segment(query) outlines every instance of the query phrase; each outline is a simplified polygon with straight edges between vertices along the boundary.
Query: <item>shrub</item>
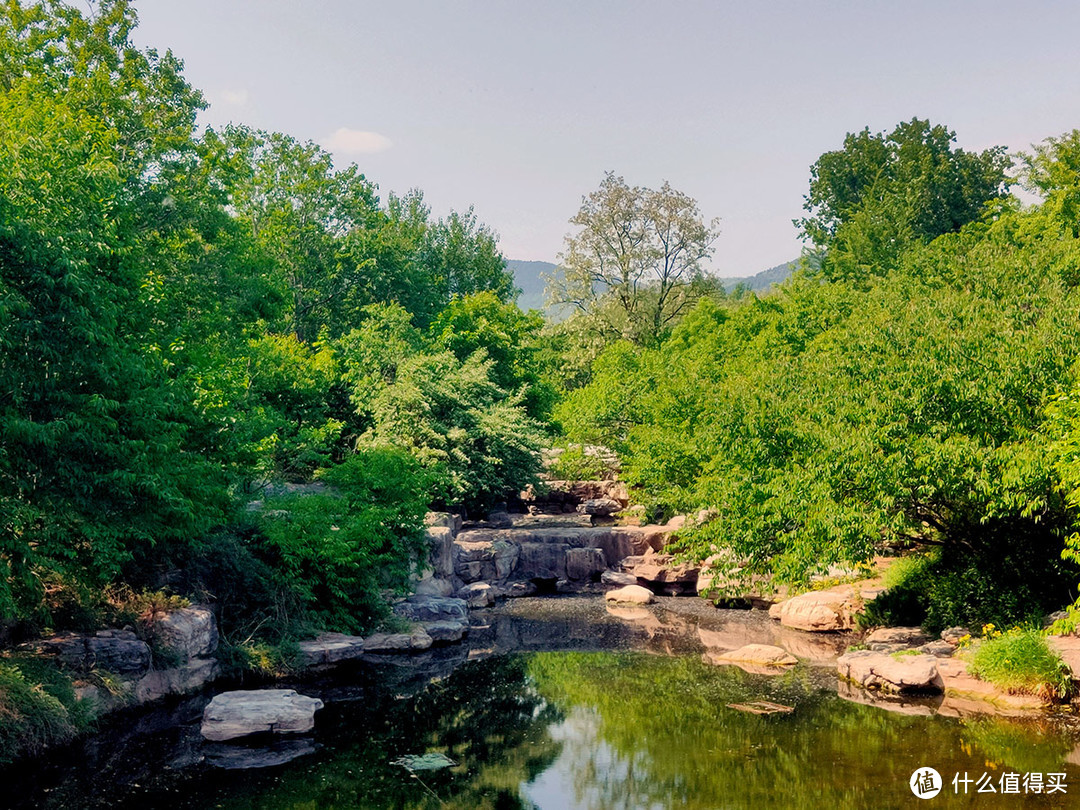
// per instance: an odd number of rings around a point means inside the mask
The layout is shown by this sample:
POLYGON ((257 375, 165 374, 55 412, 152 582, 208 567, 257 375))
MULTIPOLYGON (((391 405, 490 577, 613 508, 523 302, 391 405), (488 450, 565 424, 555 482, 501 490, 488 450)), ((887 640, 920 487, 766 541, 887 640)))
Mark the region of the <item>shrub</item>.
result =
MULTIPOLYGON (((26 677, 20 667, 6 663, 0 665, 0 762, 8 762, 23 753, 37 753, 50 746, 68 741, 76 734, 78 730, 65 703, 41 684, 26 677)), ((74 705, 73 696, 69 705, 74 705)))
POLYGON ((996 685, 1011 693, 1037 694, 1047 699, 1064 699, 1072 693, 1071 671, 1058 654, 1051 649, 1042 633, 1033 629, 1016 627, 1002 634, 986 639, 974 649, 968 669, 972 675, 996 685))
POLYGON ((275 575, 318 626, 346 632, 362 632, 371 628, 387 611, 380 592, 384 589, 403 591, 425 548, 423 522, 428 503, 429 477, 409 454, 389 446, 361 451, 320 476, 333 488, 324 494, 293 495, 269 501, 262 520, 265 548, 275 575))
POLYGON ((574 481, 599 480, 604 478, 608 471, 606 463, 598 454, 586 452, 581 444, 570 444, 565 449, 551 464, 547 470, 553 480, 574 481))

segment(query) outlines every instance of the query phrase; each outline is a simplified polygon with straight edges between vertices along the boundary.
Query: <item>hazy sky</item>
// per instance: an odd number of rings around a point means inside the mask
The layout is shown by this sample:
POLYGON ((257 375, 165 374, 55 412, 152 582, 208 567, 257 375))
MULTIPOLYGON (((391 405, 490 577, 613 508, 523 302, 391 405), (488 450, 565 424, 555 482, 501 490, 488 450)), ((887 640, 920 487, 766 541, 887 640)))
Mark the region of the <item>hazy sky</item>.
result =
POLYGON ((135 38, 143 45, 172 50, 186 62, 186 76, 213 104, 202 119, 209 123, 240 122, 321 142, 343 166, 353 161, 385 192, 420 187, 437 214, 474 205, 480 219, 498 231, 507 257, 554 261, 583 195, 597 187, 605 170, 614 170, 632 184, 656 187, 664 180, 697 199, 705 216, 723 219, 712 267, 722 276, 751 274, 799 255, 800 245, 790 219, 799 216, 811 165, 822 152, 840 147, 844 134, 868 126, 876 132, 918 115, 956 130, 959 145, 974 150, 1001 143, 1015 150, 1080 126, 1080 2, 958 2, 954 1, 651 2, 571 0, 481 2, 384 0, 135 0, 142 24, 135 38))

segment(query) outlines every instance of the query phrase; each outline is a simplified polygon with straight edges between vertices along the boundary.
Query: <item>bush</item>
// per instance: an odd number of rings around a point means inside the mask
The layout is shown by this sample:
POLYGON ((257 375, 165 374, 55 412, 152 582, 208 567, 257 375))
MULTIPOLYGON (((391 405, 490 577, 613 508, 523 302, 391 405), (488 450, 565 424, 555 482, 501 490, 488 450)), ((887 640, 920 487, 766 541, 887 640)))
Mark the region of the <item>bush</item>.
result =
POLYGON ((71 695, 66 704, 44 685, 26 677, 20 667, 8 664, 0 664, 0 762, 5 763, 24 753, 35 754, 51 746, 71 740, 79 730, 69 708, 74 707, 75 701, 68 682, 66 691, 71 695))
POLYGON ((382 446, 359 452, 343 463, 324 472, 321 477, 333 488, 324 494, 293 495, 269 501, 262 520, 265 551, 275 576, 318 627, 346 632, 363 632, 373 627, 386 612, 382 589, 403 591, 425 548, 423 520, 428 504, 429 477, 416 460, 402 450, 382 446))
POLYGON ((603 459, 596 453, 589 453, 579 444, 570 444, 565 449, 549 466, 548 471, 550 477, 555 480, 571 481, 603 480, 609 471, 603 459))
POLYGON ((1058 654, 1050 648, 1044 636, 1039 631, 1017 627, 995 637, 989 637, 974 649, 968 669, 972 675, 996 685, 1011 693, 1037 694, 1047 699, 1064 699, 1072 693, 1071 671, 1058 654))

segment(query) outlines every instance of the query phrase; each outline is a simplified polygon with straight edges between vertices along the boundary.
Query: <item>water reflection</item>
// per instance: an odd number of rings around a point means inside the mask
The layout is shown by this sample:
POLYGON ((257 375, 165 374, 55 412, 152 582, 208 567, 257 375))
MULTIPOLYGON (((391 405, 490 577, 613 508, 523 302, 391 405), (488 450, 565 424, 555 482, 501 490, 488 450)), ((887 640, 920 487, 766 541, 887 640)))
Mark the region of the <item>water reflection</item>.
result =
MULTIPOLYGON (((496 810, 627 810, 634 808, 890 807, 911 805, 908 778, 917 767, 931 765, 950 780, 953 773, 1066 772, 1070 793, 1063 796, 944 796, 949 807, 1067 807, 1080 791, 1072 732, 1053 716, 1023 723, 993 718, 962 720, 930 715, 933 705, 917 701, 863 704, 859 693, 840 697, 832 669, 805 664, 769 677, 702 662, 702 651, 777 639, 775 627, 758 617, 710 614, 708 622, 660 611, 609 613, 602 604, 552 600, 535 609, 493 614, 487 628, 476 631, 472 648, 451 648, 433 655, 396 659, 393 665, 297 686, 328 701, 313 737, 277 744, 269 753, 295 761, 255 770, 226 770, 211 765, 207 756, 241 757, 247 754, 214 750, 198 741, 195 708, 187 708, 184 722, 121 743, 119 738, 91 740, 58 761, 5 776, 16 807, 79 808, 96 807, 268 809, 361 808, 496 810), (412 775, 394 761, 435 751, 458 763, 454 767, 412 775), (794 707, 790 715, 757 716, 728 707, 760 699, 794 707)), ((820 661, 837 639, 814 639, 809 648, 820 661)))

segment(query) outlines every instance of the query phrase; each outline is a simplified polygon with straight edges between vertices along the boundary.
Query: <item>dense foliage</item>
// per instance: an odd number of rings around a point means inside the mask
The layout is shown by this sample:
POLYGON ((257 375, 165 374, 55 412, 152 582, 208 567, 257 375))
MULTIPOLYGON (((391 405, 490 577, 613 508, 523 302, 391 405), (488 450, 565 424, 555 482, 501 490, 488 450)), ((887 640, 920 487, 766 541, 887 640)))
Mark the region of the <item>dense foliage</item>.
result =
POLYGON ((401 589, 418 556, 423 512, 432 503, 481 509, 534 479, 543 420, 553 399, 538 356, 540 322, 516 309, 514 287, 494 235, 470 210, 435 220, 418 190, 380 202, 376 186, 354 166, 339 168, 319 145, 240 126, 199 130, 202 95, 185 81, 180 60, 132 45, 135 13, 127 0, 102 0, 83 10, 63 3, 10 1, 0 6, 0 391, 0 611, 6 632, 61 625, 71 603, 89 603, 109 585, 181 588, 208 599, 235 600, 222 614, 226 636, 263 632, 280 638, 292 626, 364 629, 378 619, 381 589, 401 589), (314 478, 331 484, 328 494, 275 501, 266 494, 314 478), (265 501, 261 514, 236 509, 253 500, 265 501), (405 343, 383 342, 391 330, 405 343))
POLYGON ((931 614, 934 624, 969 621, 980 613, 1021 620, 1072 600, 1078 573, 1058 557, 1077 505, 1061 495, 1062 473, 1075 468, 1075 439, 1064 440, 1064 461, 1055 466, 1051 439, 1063 429, 1047 420, 1048 406, 1054 402, 1066 427, 1075 423, 1069 400, 1080 336, 1075 285, 1078 244, 1074 214, 1076 136, 1050 141, 1026 162, 1028 176, 1048 201, 1029 210, 1003 200, 979 220, 927 243, 915 234, 896 255, 896 267, 854 280, 798 275, 774 294, 726 305, 702 300, 659 349, 649 351, 617 343, 596 360, 592 384, 568 397, 556 414, 575 440, 610 444, 622 451, 625 476, 641 487, 641 497, 668 512, 714 509, 715 518, 682 536, 683 551, 700 560, 728 548, 743 571, 798 582, 835 564, 865 561, 886 547, 938 546, 918 621, 931 614))

